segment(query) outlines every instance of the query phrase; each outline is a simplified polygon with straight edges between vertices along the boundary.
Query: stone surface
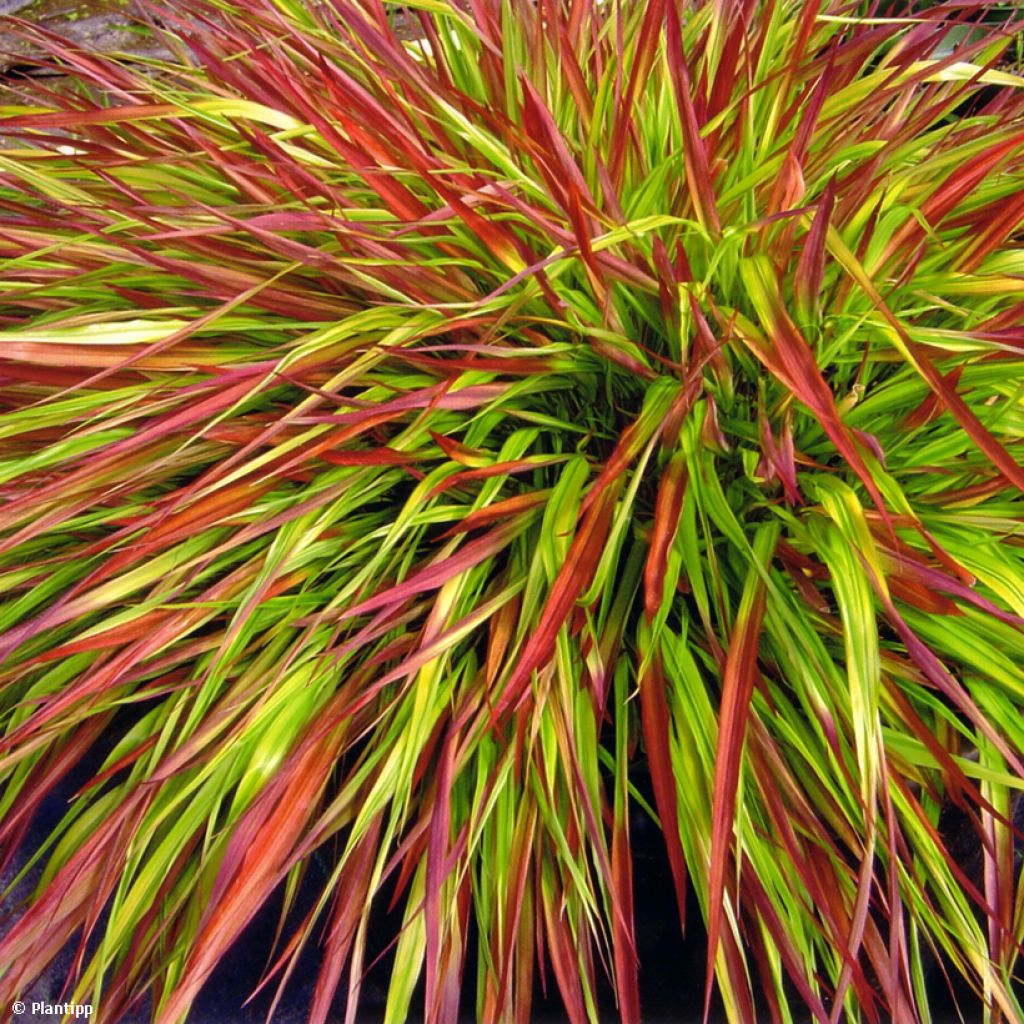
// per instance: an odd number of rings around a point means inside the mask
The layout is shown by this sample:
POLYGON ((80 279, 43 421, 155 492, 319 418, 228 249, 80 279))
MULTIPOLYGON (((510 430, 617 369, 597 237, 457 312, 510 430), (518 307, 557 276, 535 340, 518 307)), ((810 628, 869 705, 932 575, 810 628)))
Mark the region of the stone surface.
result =
MULTIPOLYGON (((162 52, 158 42, 140 25, 131 0, 0 0, 0 15, 11 15, 57 34, 86 49, 142 56, 155 56, 162 52)), ((14 23, 0 26, 0 71, 27 65, 36 51, 31 41, 21 36, 14 23)))

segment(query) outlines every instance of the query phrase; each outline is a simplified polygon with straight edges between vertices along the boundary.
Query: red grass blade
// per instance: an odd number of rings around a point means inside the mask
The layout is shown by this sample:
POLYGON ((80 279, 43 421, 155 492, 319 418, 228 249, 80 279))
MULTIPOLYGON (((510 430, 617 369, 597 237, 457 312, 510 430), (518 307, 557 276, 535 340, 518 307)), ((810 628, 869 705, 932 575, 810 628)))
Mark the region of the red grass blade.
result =
POLYGON ((705 991, 705 1020, 709 1015, 715 963, 721 938, 727 871, 734 827, 735 803, 751 697, 758 677, 757 666, 762 621, 765 611, 765 584, 760 573, 772 558, 779 529, 774 524, 762 528, 754 544, 760 570, 750 570, 728 648, 723 680, 714 784, 709 885, 707 980, 705 991))

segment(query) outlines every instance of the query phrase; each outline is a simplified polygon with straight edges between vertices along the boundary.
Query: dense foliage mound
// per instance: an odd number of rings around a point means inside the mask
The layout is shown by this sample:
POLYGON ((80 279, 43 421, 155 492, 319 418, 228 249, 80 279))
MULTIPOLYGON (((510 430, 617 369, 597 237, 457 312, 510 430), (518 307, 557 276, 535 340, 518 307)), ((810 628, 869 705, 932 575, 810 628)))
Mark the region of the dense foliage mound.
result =
POLYGON ((528 1022, 537 967, 556 983, 571 1022, 596 1018, 597 977, 609 976, 623 1021, 640 1020, 630 827, 645 774, 682 909, 692 885, 707 925, 709 973, 733 1018, 926 1020, 925 964, 937 956, 984 995, 991 1018, 1023 1019, 1010 982, 1024 925, 1011 811, 1024 777, 1024 467, 1024 81, 1012 72, 1017 15, 981 25, 977 3, 949 2, 904 19, 848 0, 415 0, 397 14, 377 0, 172 0, 156 13, 177 61, 132 63, 85 53, 19 24, 67 77, 21 83, 0 115, 0 861, 33 852, 43 871, 34 895, 0 942, 0 1005, 19 997, 70 940, 79 943, 67 991, 111 1021, 147 1002, 160 1024, 179 1022, 230 945, 275 891, 290 906, 312 856, 330 867, 318 900, 280 934, 269 983, 284 981, 304 948, 320 949, 313 1021, 357 1017, 371 909, 388 893, 400 906, 386 1020, 403 1022, 414 998, 430 1021, 455 1021, 467 963, 474 963, 479 1020, 528 1022), (103 761, 41 850, 26 850, 33 815, 86 756, 103 761), (978 871, 949 848, 938 816, 954 805, 978 852, 978 871))

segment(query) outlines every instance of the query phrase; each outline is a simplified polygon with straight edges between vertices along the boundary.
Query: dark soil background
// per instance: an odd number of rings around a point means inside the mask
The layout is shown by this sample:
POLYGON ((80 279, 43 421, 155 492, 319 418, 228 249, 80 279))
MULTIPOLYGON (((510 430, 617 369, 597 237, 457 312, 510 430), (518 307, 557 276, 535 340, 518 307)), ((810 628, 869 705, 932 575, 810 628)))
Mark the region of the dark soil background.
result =
MULTIPOLYGON (((660 832, 639 808, 631 820, 635 858, 637 943, 641 966, 641 1003, 645 1023, 700 1022, 703 999, 706 938, 700 926, 700 909, 692 892, 687 909, 691 937, 684 945, 678 925, 671 875, 660 832)), ((274 985, 244 1006, 261 977, 276 934, 281 904, 279 895, 266 904, 211 977, 189 1015, 189 1024, 264 1024, 273 1000, 274 985)), ((367 964, 380 957, 365 979, 358 1024, 376 1024, 383 1020, 391 957, 388 949, 401 925, 401 912, 387 914, 388 893, 382 895, 371 918, 367 964)), ((58 824, 73 794, 94 776, 105 756, 100 748, 85 758, 41 805, 15 867, 25 864, 31 850, 39 847, 58 824)), ((274 1024, 302 1024, 307 1020, 320 957, 314 941, 309 945, 272 1019, 274 1024)), ((32 1001, 61 1002, 68 996, 62 991, 76 951, 74 942, 64 949, 48 970, 20 999, 31 1006, 32 1001)), ((553 977, 549 973, 546 989, 538 975, 535 988, 533 1020, 540 1024, 555 1024, 566 1019, 553 977)), ((303 882, 289 923, 299 922, 311 908, 328 877, 330 864, 314 859, 303 882)), ((34 869, 0 903, 0 934, 10 928, 38 879, 40 870, 34 869)), ((468 1024, 474 1019, 476 962, 474 934, 470 935, 462 1001, 463 1020, 468 1024)), ((602 1019, 611 1022, 618 1018, 610 986, 605 981, 600 988, 602 1019)), ((118 1024, 149 1024, 149 1005, 140 1005, 137 1009, 118 1024)), ((17 1024, 42 1024, 55 1018, 25 1013, 16 1018, 17 1024)), ((15 869, 0 877, 0 893, 12 884, 15 869)), ((344 998, 338 996, 334 1021, 344 1018, 344 998)), ((716 1008, 711 1024, 724 1024, 720 1008, 716 1008)), ((642 790, 650 787, 641 776, 635 780, 642 790)))
MULTIPOLYGON (((638 807, 630 820, 634 855, 635 909, 643 1020, 647 1024, 699 1024, 702 1014, 706 941, 697 900, 691 890, 687 904, 688 936, 685 943, 680 935, 670 870, 659 829, 638 807)), ((281 906, 279 894, 265 905, 207 982, 189 1016, 189 1024, 264 1024, 273 1001, 273 984, 245 1006, 261 977, 274 942, 281 906)), ((401 925, 401 912, 387 914, 388 893, 384 893, 371 917, 367 964, 379 958, 365 979, 358 1024, 379 1024, 383 1021, 391 957, 388 949, 401 925)), ((106 753, 98 748, 78 765, 41 806, 17 863, 23 866, 31 850, 41 845, 59 822, 73 794, 96 773, 106 753)), ((314 939, 307 948, 272 1019, 272 1024, 302 1024, 308 1019, 320 955, 314 939)), ((955 986, 955 998, 948 992, 939 966, 931 968, 932 989, 936 994, 933 1024, 974 1024, 982 1019, 981 1007, 963 983, 955 986)), ((30 1005, 32 1001, 63 1002, 63 987, 75 955, 74 943, 65 948, 48 970, 21 999, 30 1005)), ((941 823, 959 860, 968 870, 979 865, 978 849, 960 813, 949 807, 941 823)), ((302 920, 329 877, 330 863, 314 859, 303 882, 289 924, 302 920)), ((537 1024, 559 1024, 567 1019, 550 973, 546 990, 537 976, 532 1019, 537 1024)), ((34 869, 0 904, 0 935, 17 919, 20 903, 29 896, 40 872, 34 869)), ((470 934, 462 1002, 463 1020, 468 1024, 474 1020, 476 962, 474 933, 470 934)), ((618 1019, 610 986, 605 981, 600 986, 602 1020, 610 1023, 618 1019)), ((149 1006, 144 1004, 117 1024, 149 1024, 149 1006)), ((44 1024, 55 1018, 27 1013, 10 1020, 19 1024, 44 1024)), ((648 780, 640 770, 633 781, 648 800, 653 799, 648 780)), ((344 1019, 344 999, 339 994, 331 1022, 344 1019)), ((716 1004, 710 1024, 725 1024, 720 1004, 716 1004)), ((13 870, 0 877, 0 893, 15 879, 13 870)), ((794 1010, 794 1024, 811 1024, 810 1016, 794 1010)), ((766 1001, 757 998, 755 1003, 768 1019, 766 1001)))

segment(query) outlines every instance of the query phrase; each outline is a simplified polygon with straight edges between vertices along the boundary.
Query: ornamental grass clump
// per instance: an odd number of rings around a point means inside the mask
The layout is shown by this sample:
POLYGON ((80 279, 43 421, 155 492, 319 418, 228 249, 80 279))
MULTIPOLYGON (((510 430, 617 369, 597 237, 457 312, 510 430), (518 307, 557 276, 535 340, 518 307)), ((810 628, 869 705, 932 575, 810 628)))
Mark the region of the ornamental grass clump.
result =
POLYGON ((1016 11, 985 27, 976 3, 948 2, 902 18, 847 0, 412 1, 398 14, 377 0, 167 0, 158 13, 174 58, 133 62, 86 53, 16 22, 66 78, 12 82, 0 122, 0 852, 42 872, 33 893, 0 940, 0 1005, 16 1000, 71 942, 67 995, 113 1022, 144 1005, 159 1024, 182 1022, 210 973, 274 893, 289 910, 312 858, 327 866, 326 882, 265 953, 279 994, 310 947, 320 963, 310 1020, 358 1019, 371 911, 387 896, 398 907, 385 1019, 527 1021, 541 976, 575 1023, 598 1019, 599 979, 608 976, 622 1021, 642 1019, 630 827, 638 810, 660 823, 681 919, 692 886, 708 933, 708 991, 678 995, 697 1010, 716 987, 730 1020, 926 1021, 936 960, 980 993, 988 1021, 1024 1019, 1012 981, 1024 924, 1012 812, 1024 778, 1024 80, 1012 70, 1021 28, 1016 11), (100 762, 43 845, 30 842, 35 813, 86 757, 100 762), (955 807, 977 863, 939 825, 943 807, 955 807), (476 1008, 459 1001, 473 970, 476 1008))

